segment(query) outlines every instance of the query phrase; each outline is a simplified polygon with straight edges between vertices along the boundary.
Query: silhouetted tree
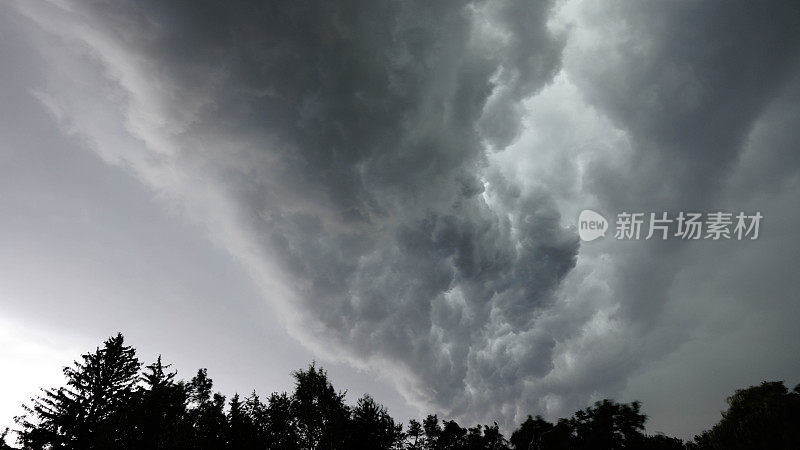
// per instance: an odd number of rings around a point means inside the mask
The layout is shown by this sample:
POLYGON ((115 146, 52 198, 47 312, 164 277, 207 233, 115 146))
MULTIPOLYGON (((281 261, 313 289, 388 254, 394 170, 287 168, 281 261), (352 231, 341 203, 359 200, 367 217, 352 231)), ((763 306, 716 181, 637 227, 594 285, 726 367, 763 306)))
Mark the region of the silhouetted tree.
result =
POLYGON ((301 449, 299 425, 295 414, 294 399, 285 393, 279 394, 273 393, 270 397, 266 412, 267 422, 267 438, 268 448, 272 448, 288 450, 301 449))
POLYGON ((743 449, 769 448, 780 449, 800 448, 800 384, 790 393, 783 382, 764 382, 759 386, 752 386, 748 388, 737 390, 735 394, 727 399, 729 406, 728 410, 722 413, 722 420, 711 429, 695 437, 694 449, 728 449, 732 450, 743 449))
POLYGON ((227 448, 243 450, 254 450, 260 448, 259 435, 256 428, 256 425, 248 410, 247 405, 241 401, 239 395, 235 394, 229 402, 227 436, 227 448))
POLYGON ((492 425, 487 425, 483 426, 479 425, 469 428, 467 433, 465 446, 464 448, 472 450, 503 450, 508 449, 508 442, 501 433, 498 426, 496 422, 492 425))
POLYGON ((442 431, 437 415, 429 415, 423 420, 424 442, 424 450, 436 450, 440 448, 438 445, 440 436, 442 431))
POLYGON ((345 448, 350 410, 344 402, 345 393, 337 393, 328 379, 326 371, 316 368, 313 363, 307 370, 294 371, 295 383, 295 390, 292 404, 300 442, 300 449, 324 449, 328 450, 345 448))
MULTIPOLYGON (((646 416, 640 413, 640 405, 637 401, 630 404, 619 404, 610 400, 603 400, 583 410, 577 411, 570 419, 559 419, 555 425, 538 416, 534 418, 529 416, 511 436, 510 441, 515 450, 538 450, 599 449, 607 450, 616 449, 672 449, 675 442, 664 440, 662 436, 647 437, 643 432, 646 416)), ((677 448, 682 448, 682 442, 677 440, 680 446, 677 448)))
MULTIPOLYGON (((242 406, 243 412, 249 422, 251 448, 258 449, 278 448, 269 446, 269 419, 267 406, 262 402, 254 390, 245 400, 242 406)), ((233 422, 230 426, 233 427, 233 422)))
POLYGON ((461 427, 455 420, 439 422, 437 415, 428 415, 421 426, 417 421, 410 421, 408 436, 413 436, 413 439, 407 439, 406 449, 445 450, 504 450, 509 448, 508 443, 500 431, 497 424, 484 426, 478 425, 468 428, 461 427))
POLYGON ((570 449, 572 445, 573 435, 573 426, 570 420, 565 418, 558 419, 558 420, 550 431, 543 435, 542 442, 542 448, 545 449, 559 450, 570 449))
MULTIPOLYGON (((497 424, 463 427, 453 420, 440 421, 436 415, 429 415, 421 422, 411 420, 406 434, 385 408, 368 395, 363 395, 352 408, 344 402, 345 393, 336 391, 323 370, 312 364, 306 369, 294 372, 295 388, 293 393, 272 394, 265 405, 254 392, 244 400, 236 393, 226 405, 224 395, 213 392, 213 383, 205 368, 199 370, 189 383, 175 380, 176 376, 160 358, 142 370, 134 349, 126 345, 120 333, 64 370, 67 385, 43 391, 17 420, 19 426, 17 442, 23 450, 99 450, 122 449, 193 450, 332 450, 336 449, 405 450, 560 450, 585 450, 774 449, 800 449, 800 385, 790 392, 782 382, 770 382, 738 391, 728 399, 729 407, 719 423, 687 444, 669 436, 644 434, 645 415, 640 412, 640 403, 621 404, 606 399, 552 424, 540 416, 528 417, 506 441, 497 424)), ((5 442, 7 430, 0 435, 0 450, 15 450, 5 442)))
POLYGON ((576 412, 570 422, 573 432, 573 446, 578 449, 597 449, 601 450, 620 449, 637 449, 642 447, 644 425, 646 418, 645 414, 640 414, 640 405, 637 401, 630 404, 619 404, 607 399, 595 403, 593 407, 589 407, 584 410, 576 412))
POLYGON ((543 419, 541 416, 537 415, 535 419, 532 416, 528 415, 526 420, 520 426, 520 427, 511 434, 510 441, 514 448, 520 450, 541 450, 549 447, 544 447, 545 438, 554 428, 553 424, 543 419))
POLYGON ((406 440, 405 443, 405 448, 408 450, 419 450, 423 449, 424 441, 424 432, 421 424, 417 420, 411 419, 409 422, 408 432, 405 435, 406 440))
POLYGON ((385 407, 375 402, 371 396, 366 394, 358 400, 356 406, 352 409, 351 422, 351 444, 354 449, 386 450, 396 448, 403 439, 402 425, 396 424, 387 411, 385 407))
POLYGON ((142 377, 143 385, 140 389, 139 402, 135 415, 135 423, 138 431, 137 436, 138 448, 159 449, 172 449, 183 448, 190 439, 192 430, 185 418, 188 398, 187 389, 183 382, 176 383, 174 379, 177 373, 168 371, 170 365, 163 365, 160 354, 155 363, 147 366, 142 377))
POLYGON ((189 394, 190 406, 188 413, 193 429, 194 442, 192 447, 198 450, 220 450, 225 448, 225 443, 227 424, 227 419, 224 412, 225 397, 218 393, 212 393, 213 380, 207 376, 207 369, 200 369, 187 386, 189 394))
POLYGON ((437 449, 448 450, 454 450, 463 448, 466 443, 466 438, 467 430, 458 425, 455 421, 445 421, 442 422, 442 430, 437 443, 437 449))
POLYGON ((78 449, 82 450, 130 448, 134 440, 134 429, 130 414, 136 402, 138 375, 140 364, 132 348, 124 345, 124 338, 120 333, 104 342, 104 346, 82 356, 82 362, 74 362, 74 367, 65 367, 63 371, 67 379, 67 386, 55 389, 44 390, 44 395, 33 400, 33 405, 26 408, 27 415, 18 420, 22 428, 19 441, 27 449, 78 449))

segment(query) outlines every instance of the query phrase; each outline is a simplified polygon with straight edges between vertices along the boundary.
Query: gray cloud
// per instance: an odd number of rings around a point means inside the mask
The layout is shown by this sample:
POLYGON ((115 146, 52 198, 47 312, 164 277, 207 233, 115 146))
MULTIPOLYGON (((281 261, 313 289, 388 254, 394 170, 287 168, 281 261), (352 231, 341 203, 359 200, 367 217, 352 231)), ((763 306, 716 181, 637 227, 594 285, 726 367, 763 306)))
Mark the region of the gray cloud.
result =
MULTIPOLYGON (((767 134, 776 139, 797 127, 783 109, 794 92, 786 87, 796 78, 800 35, 796 27, 800 12, 791 2, 769 2, 758 7, 746 2, 617 2, 609 7, 583 3, 574 18, 574 37, 564 54, 565 71, 586 101, 626 136, 619 151, 610 154, 598 144, 588 144, 580 184, 599 209, 612 214, 622 211, 761 211, 769 215, 769 221, 797 223, 797 216, 775 207, 773 176, 797 177, 796 159, 788 156, 785 145, 762 146, 756 143, 767 134), (761 159, 761 176, 754 176, 751 158, 761 159), (776 172, 764 173, 763 164, 770 164, 776 172), (769 113, 778 106, 783 113, 769 113)), ((735 242, 715 246, 675 241, 629 246, 582 248, 582 252, 603 255, 616 273, 604 280, 614 293, 618 325, 629 337, 613 347, 615 355, 597 365, 600 375, 592 381, 594 390, 607 393, 615 383, 624 394, 626 382, 642 383, 639 372, 670 358, 686 373, 693 371, 690 363, 683 365, 670 356, 694 345, 734 297, 745 305, 738 320, 745 322, 762 308, 759 298, 771 290, 786 312, 795 310, 787 304, 797 295, 790 278, 797 267, 769 249, 777 239, 793 240, 774 229, 775 234, 748 246, 735 242), (718 279, 718 273, 738 272, 751 264, 764 267, 748 283, 742 278, 718 279), (771 288, 764 280, 773 279, 771 288)), ((704 420, 688 424, 677 410, 655 422, 668 430, 696 431, 716 417, 721 399, 739 385, 715 371, 698 377, 716 377, 717 385, 712 391, 718 402, 697 407, 704 420)), ((755 383, 772 373, 787 373, 763 366, 743 364, 741 370, 752 375, 745 383, 755 383)), ((674 389, 651 403, 669 403, 683 385, 673 385, 674 389)), ((792 191, 791 184, 782 184, 778 197, 792 191)), ((771 347, 766 340, 749 344, 757 346, 771 347)), ((784 252, 797 254, 786 241, 784 252)), ((641 397, 647 392, 641 385, 635 392, 641 397)), ((691 402, 691 394, 678 397, 684 402, 691 402)), ((754 357, 744 350, 743 361, 754 357)))
MULTIPOLYGON (((589 165, 584 183, 597 196, 607 211, 635 210, 644 211, 708 210, 725 206, 736 209, 736 204, 725 199, 726 182, 745 147, 746 140, 763 110, 796 72, 800 46, 800 33, 797 29, 798 10, 793 4, 774 2, 767 8, 754 8, 746 2, 678 2, 670 5, 654 2, 631 5, 622 3, 608 12, 596 10, 586 15, 588 21, 603 26, 609 23, 618 24, 624 35, 599 39, 589 54, 574 55, 569 69, 588 101, 606 113, 626 133, 635 152, 623 171, 602 161, 589 165)), ((668 299, 667 292, 674 274, 680 268, 683 245, 668 245, 660 248, 640 247, 636 253, 626 253, 621 266, 626 279, 617 290, 629 298, 632 321, 646 327, 657 315, 653 309, 668 299)))
POLYGON ((602 167, 591 167, 596 176, 591 187, 620 202, 649 201, 702 207, 718 189, 742 149, 744 141, 761 112, 796 70, 800 35, 796 27, 798 12, 792 2, 768 2, 768 6, 757 8, 746 2, 643 2, 635 4, 619 3, 606 11, 597 8, 590 16, 590 27, 614 23, 619 36, 598 40, 593 55, 584 57, 571 70, 587 99, 628 132, 637 150, 636 171, 626 179, 636 189, 621 189, 608 183, 615 178, 602 171, 602 167), (629 192, 632 198, 624 198, 619 191, 629 192))
MULTIPOLYGON (((486 145, 502 150, 518 133, 522 99, 542 88, 558 70, 563 41, 546 30, 548 3, 484 2, 368 2, 274 4, 162 3, 117 3, 75 4, 72 11, 24 6, 41 25, 67 31, 60 37, 86 51, 122 90, 109 96, 123 99, 110 107, 124 117, 125 128, 143 147, 126 153, 107 147, 108 159, 130 165, 143 179, 179 199, 196 186, 183 180, 198 178, 217 187, 236 205, 237 223, 261 253, 280 267, 295 294, 289 306, 321 352, 337 352, 362 361, 389 361, 407 373, 415 399, 461 416, 493 414, 475 406, 494 391, 496 410, 518 397, 522 378, 547 372, 554 339, 529 331, 576 260, 577 238, 561 226, 559 212, 545 195, 523 195, 508 181, 486 172, 486 145), (176 171, 181 180, 162 187, 163 178, 176 171)), ((90 116, 82 119, 65 110, 77 132, 99 141, 90 116)), ((58 108, 65 107, 63 77, 41 95, 58 108)))
POLYGON ((621 392, 652 363, 674 356, 710 313, 691 316, 688 301, 700 281, 686 282, 685 257, 708 261, 724 246, 600 242, 580 248, 569 218, 588 205, 607 212, 757 207, 758 202, 738 202, 731 192, 766 190, 783 195, 797 173, 797 161, 787 149, 795 142, 791 112, 798 46, 797 8, 787 2, 758 7, 746 2, 617 2, 601 6, 574 0, 557 4, 495 0, 475 2, 258 2, 75 2, 17 5, 41 29, 31 34, 51 67, 38 96, 70 131, 89 141, 106 161, 127 167, 162 196, 208 226, 211 236, 244 262, 269 299, 282 304, 295 335, 318 353, 391 371, 409 400, 469 420, 505 419, 508 425, 531 412, 567 414, 593 397, 621 392), (777 172, 781 180, 763 184, 753 179, 777 172))
POLYGON ((791 332, 781 325, 773 332, 752 332, 744 325, 762 313, 765 295, 780 305, 776 308, 794 318, 796 293, 793 280, 798 252, 786 227, 799 222, 794 213, 785 210, 785 197, 795 191, 798 171, 793 146, 797 118, 792 114, 797 64, 797 11, 792 5, 775 3, 753 12, 750 4, 623 2, 602 5, 578 1, 562 3, 554 18, 555 26, 569 33, 561 71, 551 86, 527 101, 526 130, 517 144, 490 161, 522 180, 523 190, 547 189, 564 217, 574 217, 588 206, 611 216, 622 211, 763 211, 777 227, 757 242, 704 243, 666 242, 594 242, 582 246, 576 267, 561 284, 557 303, 548 310, 548 320, 538 325, 558 342, 552 354, 554 369, 528 389, 528 408, 558 416, 582 407, 588 397, 643 398, 647 412, 654 411, 652 429, 690 436, 717 419, 725 396, 740 386, 771 377, 786 377, 797 363, 758 357, 754 354, 775 353, 777 338, 791 332), (747 338, 752 339, 735 358, 721 359, 715 354, 729 354, 747 338), (738 368, 735 375, 719 368, 727 365, 738 368), (719 335, 723 334, 731 338, 730 348, 719 335), (730 321, 720 328, 721 315, 730 321))

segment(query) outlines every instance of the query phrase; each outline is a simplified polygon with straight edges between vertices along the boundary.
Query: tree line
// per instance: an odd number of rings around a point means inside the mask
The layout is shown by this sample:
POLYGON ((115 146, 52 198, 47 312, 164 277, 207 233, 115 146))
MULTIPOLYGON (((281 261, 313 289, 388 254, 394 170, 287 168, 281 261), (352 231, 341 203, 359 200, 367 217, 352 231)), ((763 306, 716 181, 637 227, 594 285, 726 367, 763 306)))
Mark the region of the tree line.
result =
POLYGON ((604 400, 554 422, 530 415, 507 439, 496 424, 465 427, 452 420, 442 420, 432 414, 420 421, 411 419, 405 427, 390 416, 386 408, 365 394, 353 406, 345 403, 345 393, 336 390, 323 369, 311 364, 308 368, 294 372, 294 392, 273 393, 263 401, 255 391, 245 397, 235 394, 229 399, 214 390, 206 369, 200 369, 190 381, 176 380, 176 373, 159 359, 144 367, 120 333, 64 370, 66 386, 45 389, 26 406, 24 415, 16 418, 16 448, 5 443, 9 429, 0 435, 0 450, 109 450, 113 449, 250 450, 273 449, 300 450, 322 449, 417 450, 582 450, 638 449, 645 450, 698 449, 783 449, 800 448, 800 384, 790 392, 782 382, 770 382, 740 390, 728 399, 729 408, 716 425, 687 442, 660 434, 645 434, 646 417, 637 401, 627 404, 604 400))

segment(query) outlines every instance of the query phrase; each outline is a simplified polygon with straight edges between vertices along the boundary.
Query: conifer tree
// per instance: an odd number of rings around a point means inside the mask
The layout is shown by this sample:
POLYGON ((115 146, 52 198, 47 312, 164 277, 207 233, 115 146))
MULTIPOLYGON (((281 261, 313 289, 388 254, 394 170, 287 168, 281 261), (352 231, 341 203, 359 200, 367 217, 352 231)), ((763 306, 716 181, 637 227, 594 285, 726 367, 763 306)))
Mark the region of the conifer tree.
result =
POLYGON ((140 448, 157 449, 167 449, 180 448, 188 442, 191 431, 185 419, 186 413, 187 395, 186 388, 183 382, 175 382, 176 373, 167 371, 171 365, 163 365, 160 354, 155 362, 147 366, 142 377, 143 385, 140 389, 140 403, 137 410, 136 417, 140 448))
POLYGON ((133 348, 124 345, 124 338, 120 333, 105 341, 103 347, 82 356, 81 362, 75 361, 73 367, 65 367, 63 371, 67 379, 67 386, 43 391, 44 395, 32 400, 32 406, 26 408, 27 414, 18 421, 22 427, 20 439, 25 448, 36 449, 52 448, 56 449, 97 450, 130 448, 134 432, 129 414, 136 402, 138 375, 140 365, 133 348))
POLYGON ((212 379, 208 377, 207 370, 205 368, 198 370, 196 376, 188 383, 189 396, 191 407, 187 413, 192 424, 194 443, 193 448, 200 450, 220 450, 225 448, 227 421, 224 411, 225 403, 225 397, 221 394, 212 392, 213 384, 212 379))
POLYGON ((405 448, 409 450, 421 450, 423 446, 424 433, 421 424, 416 419, 411 419, 409 422, 408 432, 405 435, 405 448))

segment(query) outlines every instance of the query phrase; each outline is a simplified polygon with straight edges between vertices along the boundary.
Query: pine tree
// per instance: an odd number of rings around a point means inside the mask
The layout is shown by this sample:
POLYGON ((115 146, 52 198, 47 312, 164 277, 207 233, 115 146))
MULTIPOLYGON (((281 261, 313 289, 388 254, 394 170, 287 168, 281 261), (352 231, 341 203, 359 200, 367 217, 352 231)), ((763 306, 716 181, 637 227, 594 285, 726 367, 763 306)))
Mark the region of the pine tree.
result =
POLYGON ((249 413, 247 404, 241 401, 239 395, 235 394, 231 399, 229 403, 227 443, 228 448, 239 450, 254 450, 263 447, 263 441, 259 441, 260 436, 253 418, 249 413))
POLYGON ((255 390, 246 399, 243 405, 244 412, 252 424, 253 439, 257 444, 255 448, 262 449, 267 449, 272 448, 269 444, 270 425, 267 405, 262 403, 255 390))
POLYGON ((423 445, 424 433, 421 424, 417 420, 411 419, 409 422, 408 432, 405 435, 406 440, 405 443, 405 448, 409 450, 421 450, 423 445))
POLYGON ((81 362, 74 362, 74 367, 65 367, 63 371, 67 379, 67 386, 55 389, 43 390, 44 395, 33 400, 33 405, 26 408, 27 415, 19 419, 22 430, 19 441, 27 448, 36 449, 52 448, 57 449, 96 450, 129 448, 134 433, 129 414, 136 401, 138 375, 140 364, 132 348, 124 345, 124 339, 121 333, 105 341, 102 349, 83 355, 81 362))
POLYGON ((224 448, 227 428, 227 419, 224 412, 225 398, 222 394, 212 392, 213 383, 212 379, 208 377, 206 369, 200 369, 188 385, 189 395, 192 407, 188 413, 193 428, 194 448, 201 450, 218 450, 224 448))
POLYGON ((187 442, 191 431, 185 419, 186 414, 187 394, 185 384, 173 381, 177 373, 168 371, 170 365, 163 365, 160 354, 156 362, 146 367, 142 379, 144 385, 140 391, 140 402, 136 414, 136 423, 138 430, 138 447, 152 449, 172 449, 184 447, 187 442))

